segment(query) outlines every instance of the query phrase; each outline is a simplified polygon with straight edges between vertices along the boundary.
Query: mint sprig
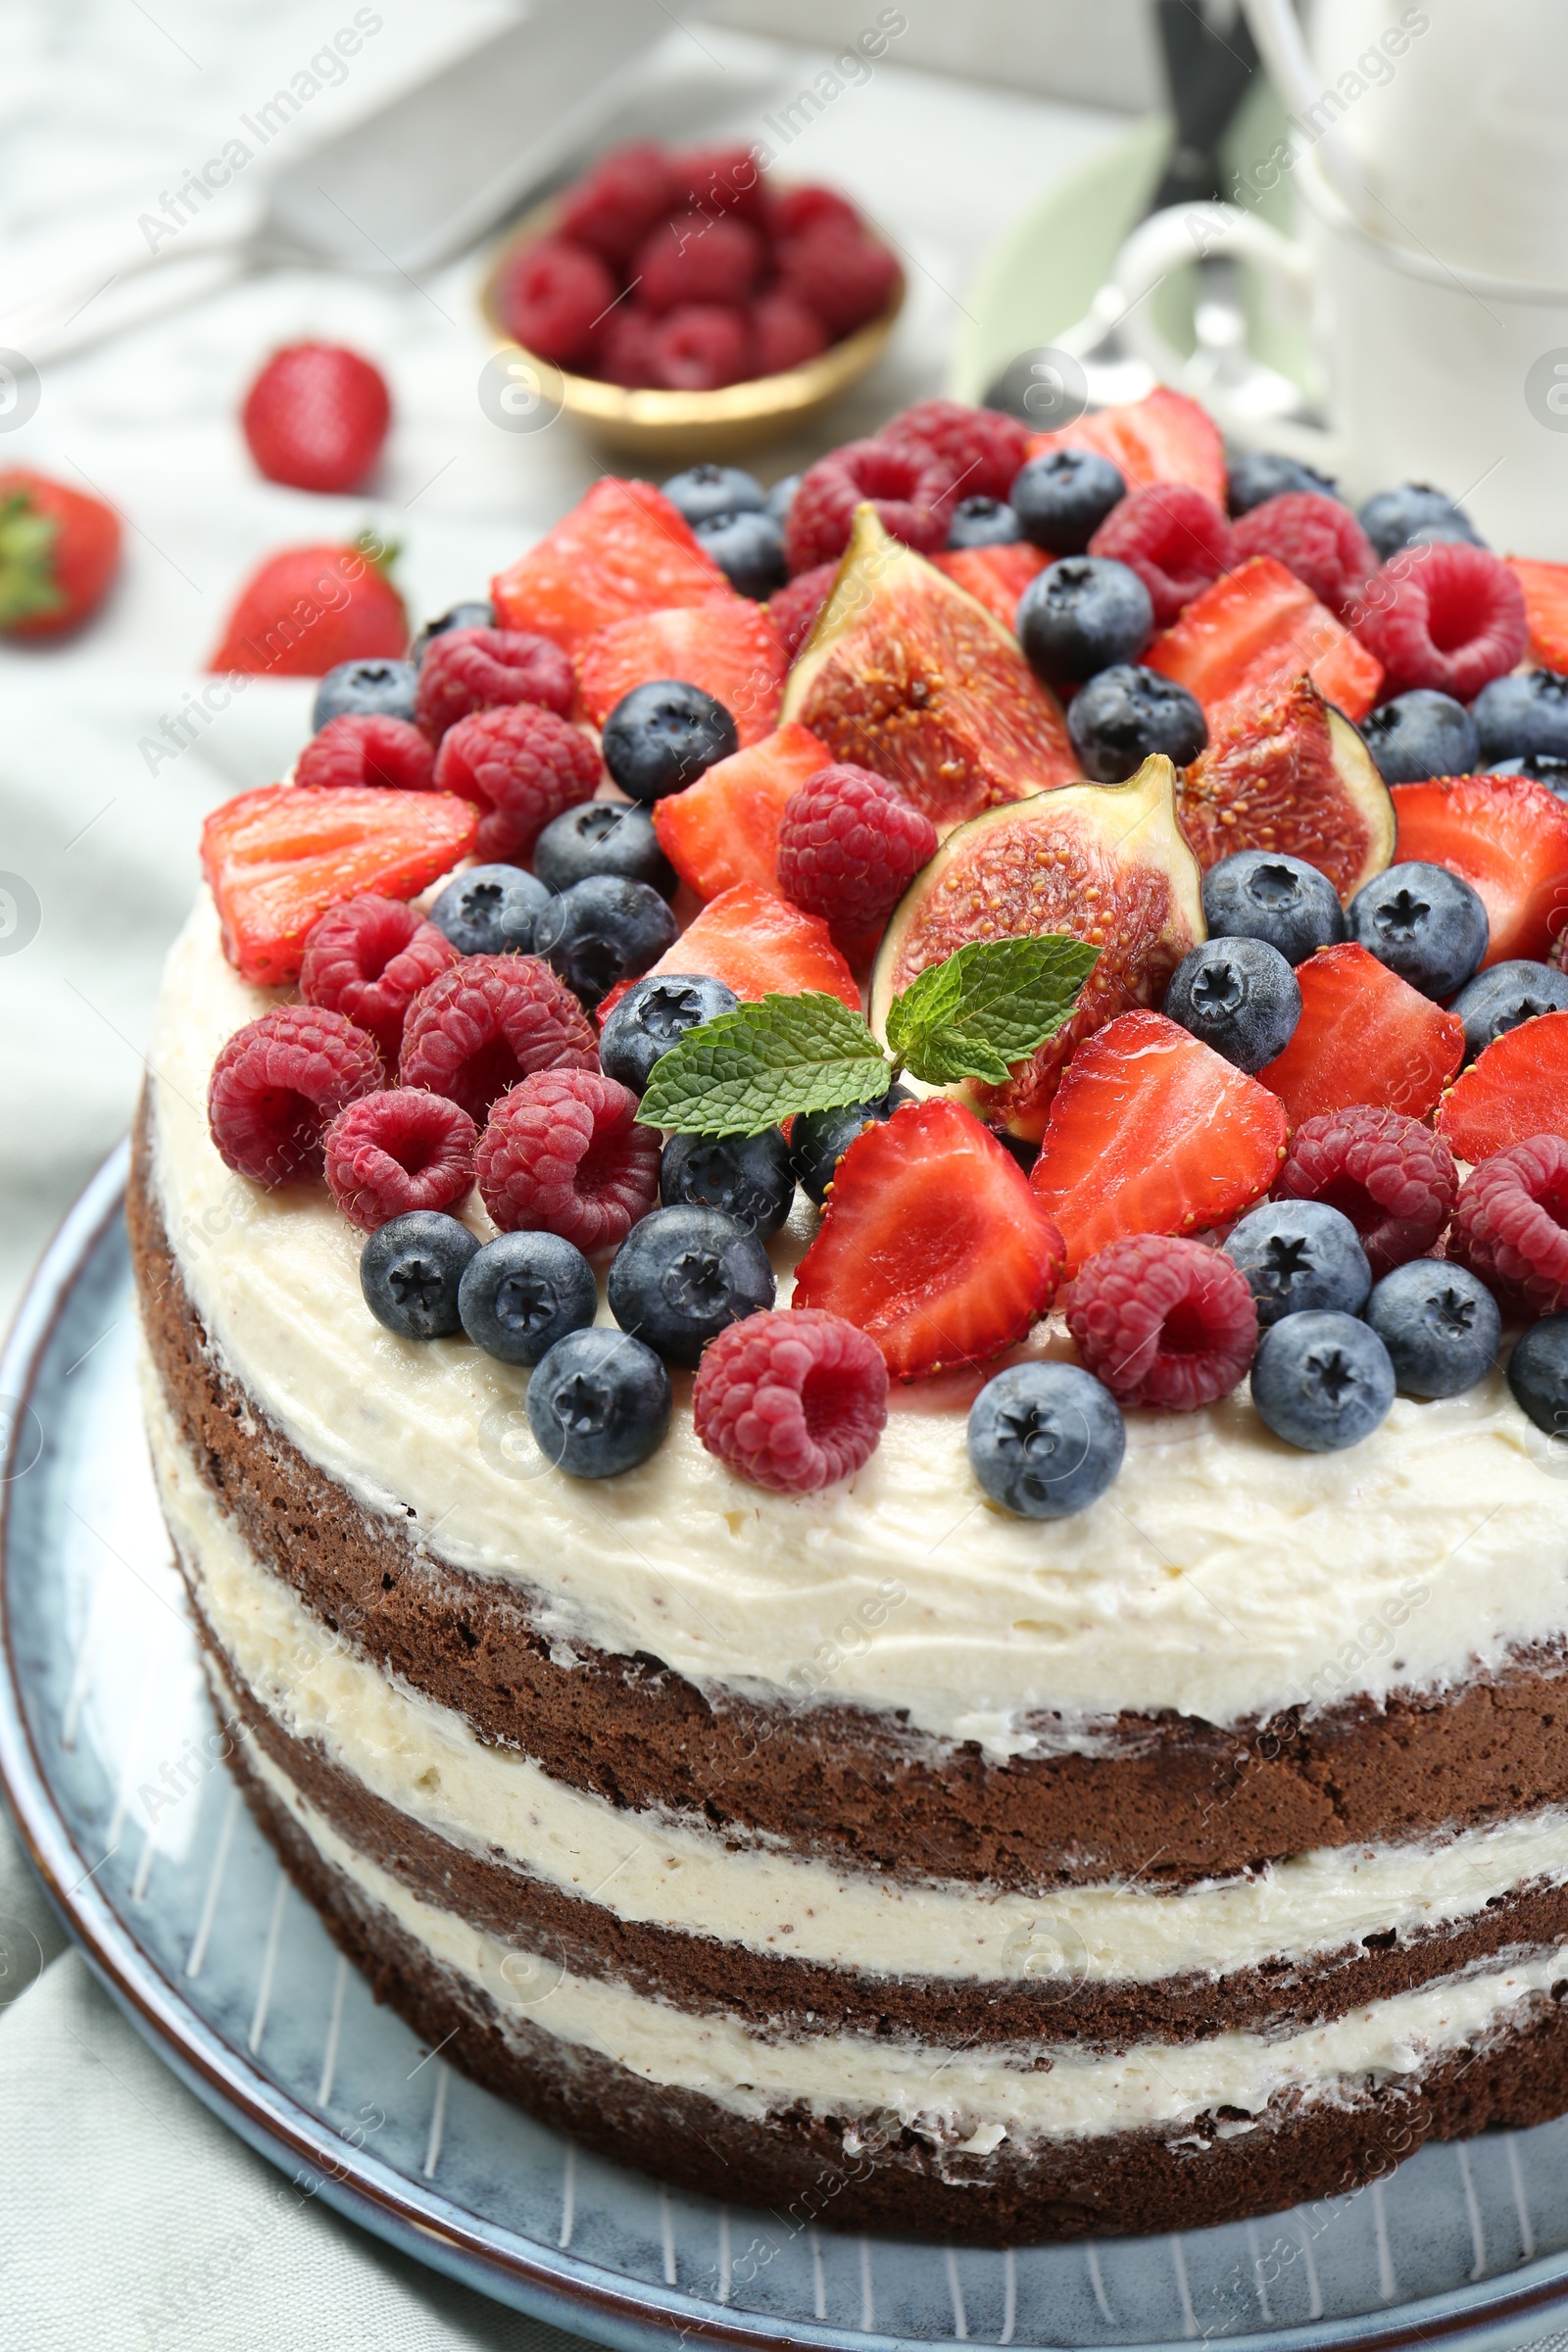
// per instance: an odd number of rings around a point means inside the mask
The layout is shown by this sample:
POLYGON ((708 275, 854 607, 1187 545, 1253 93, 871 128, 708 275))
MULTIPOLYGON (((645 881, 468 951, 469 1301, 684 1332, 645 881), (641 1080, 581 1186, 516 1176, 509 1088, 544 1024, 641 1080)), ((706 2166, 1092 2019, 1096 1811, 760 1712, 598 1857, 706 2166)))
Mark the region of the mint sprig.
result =
POLYGON ((878 1097, 904 1072, 937 1087, 965 1077, 1003 1085, 1012 1064, 1024 1059, 1057 1031, 1074 1009, 1099 951, 1067 936, 1051 936, 971 943, 918 976, 890 1006, 886 1052, 860 1015, 826 994, 771 995, 693 1029, 656 1063, 641 1102, 640 1121, 667 1131, 708 1136, 759 1134, 794 1114, 843 1107, 878 1097))

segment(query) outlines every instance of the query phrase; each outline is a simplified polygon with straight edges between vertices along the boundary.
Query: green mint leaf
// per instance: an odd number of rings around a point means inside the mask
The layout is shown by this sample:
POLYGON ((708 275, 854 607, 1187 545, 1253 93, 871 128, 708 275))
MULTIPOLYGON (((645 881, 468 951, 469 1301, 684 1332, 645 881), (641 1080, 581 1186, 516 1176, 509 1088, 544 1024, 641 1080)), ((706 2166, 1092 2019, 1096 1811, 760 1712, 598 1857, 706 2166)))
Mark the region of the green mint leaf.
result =
POLYGON ((655 1064, 639 1112, 641 1124, 679 1133, 713 1136, 758 1134, 792 1114, 846 1106, 883 1094, 893 1076, 888 1062, 862 1018, 832 996, 810 991, 797 996, 772 995, 692 1029, 655 1064))
POLYGON ((1053 1035, 1072 1013, 1099 951, 1063 934, 1041 937, 973 942, 922 973, 893 1003, 888 1015, 888 1043, 894 1056, 921 1082, 940 1086, 964 1077, 1004 1084, 1009 1066, 1024 1059, 1053 1035))

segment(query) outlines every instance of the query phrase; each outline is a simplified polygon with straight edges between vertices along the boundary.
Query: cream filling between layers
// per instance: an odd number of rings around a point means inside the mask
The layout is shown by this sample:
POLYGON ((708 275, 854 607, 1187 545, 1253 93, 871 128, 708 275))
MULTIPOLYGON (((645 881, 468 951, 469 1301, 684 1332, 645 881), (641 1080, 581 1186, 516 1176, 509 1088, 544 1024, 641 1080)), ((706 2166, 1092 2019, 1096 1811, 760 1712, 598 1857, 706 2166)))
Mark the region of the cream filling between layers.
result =
MULTIPOLYGON (((1361 1692, 1443 1689, 1568 1628, 1568 1482, 1497 1374, 1463 1396, 1431 1404, 1398 1399, 1379 1432, 1350 1450, 1314 1457, 1272 1439, 1240 1392, 1215 1409, 1179 1416, 1131 1414, 1122 1475, 1094 1507, 1062 1523, 1024 1522, 987 1504, 966 1463, 964 1411, 899 1400, 878 1449, 860 1475, 812 1497, 768 1495, 731 1475, 698 1444, 682 1381, 670 1438, 643 1467, 608 1482, 576 1482, 552 1471, 533 1447, 522 1407, 527 1379, 462 1341, 401 1342, 373 1321, 358 1289, 359 1238, 316 1184, 266 1194, 225 1169, 208 1137, 208 1072, 222 1043, 277 998, 243 984, 222 957, 213 906, 204 896, 170 958, 152 1048, 157 1190, 181 1274, 221 1362, 301 1450, 367 1506, 408 1521, 451 1563, 533 1592, 564 1664, 573 1642, 656 1655, 699 1686, 893 1709, 939 1740, 976 1740, 994 1757, 1102 1743, 1108 1718, 1170 1708, 1222 1726, 1361 1692)), ((781 1298, 802 1235, 780 1237, 781 1298)))
POLYGON ((1328 2025, 1278 2039, 1233 2032, 1192 2044, 1146 2043, 1119 2055, 1099 2057, 1042 2043, 1037 2064, 1013 2064, 986 2051, 842 2034, 768 2040, 724 2018, 696 2016, 608 1983, 543 1970, 526 1953, 417 1898, 336 1834, 254 1742, 248 1758, 324 1860, 439 1963, 484 1991, 501 2012, 602 2054, 653 2083, 698 2093, 752 2119, 800 2102, 815 2113, 871 2112, 985 2155, 1007 2139, 1028 2142, 1186 2126, 1224 2107, 1257 2117, 1282 2093, 1345 2101, 1387 2082, 1415 2079, 1446 2052, 1487 2039, 1530 1997, 1547 1991, 1565 1967, 1560 1949, 1374 2003, 1328 2025))
POLYGON ((318 1743, 334 1765, 433 1833, 478 1854, 492 1854, 630 1923, 650 1924, 822 1965, 884 1975, 1037 1983, 1044 2000, 1084 1984, 1142 1982, 1192 1972, 1229 1973, 1281 1956, 1299 1961, 1356 1944, 1363 1935, 1442 1926, 1475 1915, 1491 1897, 1527 1882, 1568 1880, 1568 1814, 1554 1810, 1435 1843, 1317 1850, 1256 1873, 1159 1895, 1118 1884, 1053 1890, 1043 1899, 950 1883, 909 1886, 725 1839, 652 1811, 627 1811, 564 1785, 518 1754, 480 1743, 462 1715, 386 1678, 320 1624, 254 1554, 182 1447, 150 1366, 142 1386, 163 1508, 212 1632, 246 1688, 293 1737, 318 1743))

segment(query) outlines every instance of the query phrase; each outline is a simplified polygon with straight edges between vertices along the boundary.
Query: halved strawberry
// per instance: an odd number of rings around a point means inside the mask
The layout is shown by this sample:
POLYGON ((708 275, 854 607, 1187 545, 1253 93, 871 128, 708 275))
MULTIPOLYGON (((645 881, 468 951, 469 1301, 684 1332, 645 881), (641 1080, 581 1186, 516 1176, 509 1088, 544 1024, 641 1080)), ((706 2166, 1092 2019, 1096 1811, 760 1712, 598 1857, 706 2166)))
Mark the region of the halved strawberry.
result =
POLYGON ((1184 684, 1202 704, 1212 737, 1305 672, 1325 699, 1357 722, 1374 705, 1382 675, 1381 665, 1284 564, 1267 556, 1247 560, 1197 597, 1172 626, 1157 636, 1143 657, 1144 663, 1184 684))
POLYGON ((784 805, 808 776, 831 763, 833 755, 804 726, 792 720, 759 742, 716 763, 692 785, 654 804, 652 814, 658 840, 681 878, 706 902, 743 880, 775 892, 778 832, 784 805))
POLYGON ((1392 794, 1397 821, 1397 858, 1441 864, 1467 880, 1483 900, 1491 927, 1484 966, 1514 958, 1544 959, 1568 919, 1568 807, 1541 783, 1521 775, 1486 774, 1396 786, 1392 794))
POLYGON ((694 604, 709 595, 729 593, 729 583, 671 502, 650 483, 605 477, 549 532, 491 584, 499 627, 537 633, 572 652, 598 630, 630 614, 694 604))
POLYGON ((1444 1096, 1435 1123, 1458 1158, 1477 1163, 1534 1136, 1549 1133, 1568 1138, 1568 1011, 1553 1011, 1531 1019, 1495 1038, 1444 1096))
POLYGON ((1062 1236, 1035 1198, 1018 1163, 970 1111, 942 1097, 901 1107, 888 1122, 866 1127, 838 1163, 820 1231, 798 1267, 792 1304, 835 1312, 871 1335, 894 1375, 905 1380, 988 1358, 1020 1341, 1054 1297, 1063 1269, 1062 1236))
POLYGON ((1045 551, 1025 541, 984 548, 948 551, 935 554, 930 561, 984 606, 1004 627, 1015 634, 1016 607, 1030 580, 1053 560, 1045 551))
POLYGON ((1071 1272, 1109 1243, 1138 1233, 1185 1235, 1226 1222, 1270 1189, 1286 1153, 1286 1118, 1280 1102, 1263 1086, 1160 1013, 1140 1009, 1120 1015, 1078 1049, 1058 1089, 1030 1182, 1036 1197, 1061 1228, 1071 1272))
POLYGON ((734 594, 680 608, 621 619, 595 633, 578 651, 577 667, 579 713, 600 728, 623 695, 652 680, 681 679, 710 693, 732 714, 742 748, 760 742, 776 727, 787 662, 777 636, 760 606, 734 594))
POLYGON ((278 985, 298 978, 306 935, 324 910, 365 894, 407 901, 473 851, 480 811, 455 795, 365 787, 298 789, 276 784, 239 796, 211 812, 202 828, 201 862, 220 913, 225 955, 244 979, 259 985, 278 985))
POLYGON ((1526 662, 1559 671, 1568 670, 1568 565, 1510 558, 1509 564, 1524 591, 1529 629, 1526 662))
POLYGON ((1464 1048, 1462 1021, 1426 999, 1355 943, 1323 948, 1296 968, 1304 1008, 1287 1051, 1258 1074, 1260 1083, 1283 1101, 1293 1130, 1309 1117, 1361 1103, 1392 1107, 1419 1120, 1430 1112, 1461 1063, 1464 1048))
MULTIPOLYGON (((853 1009, 860 1009, 860 994, 849 965, 832 942, 827 923, 754 882, 741 882, 724 891, 708 904, 651 970, 714 978, 726 984, 742 1002, 759 1002, 769 993, 792 994, 815 991, 834 996, 853 1009)), ((612 991, 598 1009, 602 1023, 630 982, 612 991)))
POLYGON ((1227 497, 1227 470, 1221 434, 1205 412, 1194 401, 1166 387, 1158 387, 1143 399, 1086 415, 1074 424, 1031 439, 1031 457, 1061 446, 1088 450, 1105 456, 1120 469, 1129 492, 1161 481, 1184 482, 1199 490, 1223 512, 1227 497))

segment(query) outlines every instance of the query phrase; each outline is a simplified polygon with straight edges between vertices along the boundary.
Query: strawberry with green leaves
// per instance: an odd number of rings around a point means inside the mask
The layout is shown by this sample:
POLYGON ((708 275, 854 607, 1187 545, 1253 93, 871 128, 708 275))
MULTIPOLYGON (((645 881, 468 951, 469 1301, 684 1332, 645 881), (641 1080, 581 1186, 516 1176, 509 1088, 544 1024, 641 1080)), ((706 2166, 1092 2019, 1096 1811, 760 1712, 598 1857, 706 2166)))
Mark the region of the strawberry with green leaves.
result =
POLYGON ((117 570, 121 545, 121 521, 103 501, 26 469, 0 470, 0 634, 22 637, 54 636, 76 625, 100 604, 117 570))

